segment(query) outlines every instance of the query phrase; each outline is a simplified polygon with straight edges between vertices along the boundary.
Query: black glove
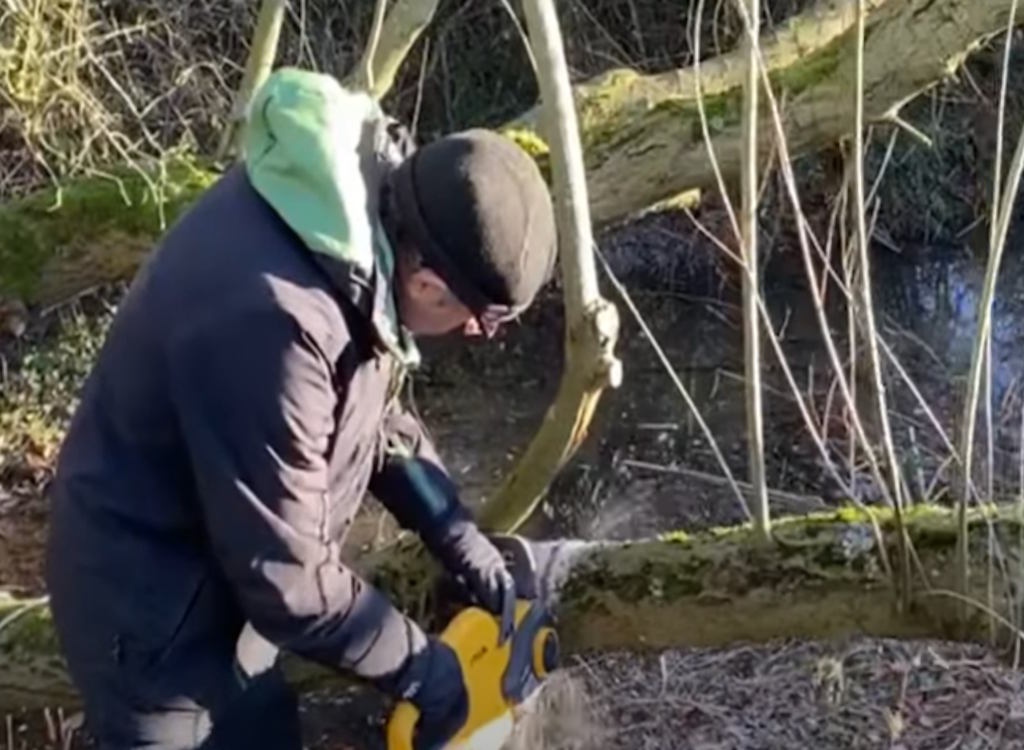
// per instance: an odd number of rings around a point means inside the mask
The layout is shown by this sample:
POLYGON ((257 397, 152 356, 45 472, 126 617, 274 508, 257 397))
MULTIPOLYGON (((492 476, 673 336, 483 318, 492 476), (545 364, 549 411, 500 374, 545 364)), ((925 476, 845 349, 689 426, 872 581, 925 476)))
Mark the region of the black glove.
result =
POLYGON ((449 526, 436 545, 437 554, 445 568, 460 584, 475 603, 497 616, 502 616, 501 631, 502 642, 510 636, 514 625, 516 594, 514 579, 507 569, 501 553, 471 520, 463 518, 455 521, 449 526))
POLYGON ((415 670, 419 684, 410 686, 406 691, 409 700, 420 712, 414 736, 414 750, 439 750, 458 732, 468 717, 468 698, 461 668, 455 653, 445 642, 430 637, 427 647, 414 658, 421 661, 415 670))

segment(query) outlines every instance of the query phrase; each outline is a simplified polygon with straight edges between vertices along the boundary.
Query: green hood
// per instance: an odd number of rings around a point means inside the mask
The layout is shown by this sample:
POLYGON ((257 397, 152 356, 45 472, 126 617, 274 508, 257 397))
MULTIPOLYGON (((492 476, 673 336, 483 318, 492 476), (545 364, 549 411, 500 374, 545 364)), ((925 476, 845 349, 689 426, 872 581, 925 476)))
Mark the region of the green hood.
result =
POLYGON ((400 326, 391 287, 395 258, 377 214, 378 166, 376 154, 384 115, 374 100, 366 94, 346 90, 332 76, 289 68, 276 70, 254 96, 244 138, 244 162, 251 184, 311 250, 345 269, 346 275, 370 287, 373 301, 372 321, 382 342, 409 367, 420 360, 412 337, 400 326))

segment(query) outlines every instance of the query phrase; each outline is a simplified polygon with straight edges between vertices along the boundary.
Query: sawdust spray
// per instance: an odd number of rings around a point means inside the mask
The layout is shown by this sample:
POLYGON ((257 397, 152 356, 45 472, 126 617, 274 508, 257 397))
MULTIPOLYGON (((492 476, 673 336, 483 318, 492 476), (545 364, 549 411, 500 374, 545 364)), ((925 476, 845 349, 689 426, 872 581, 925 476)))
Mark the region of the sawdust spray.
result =
POLYGON ((550 675, 534 696, 518 709, 514 733, 502 750, 598 750, 601 746, 601 726, 592 701, 583 681, 566 670, 559 670, 550 675))

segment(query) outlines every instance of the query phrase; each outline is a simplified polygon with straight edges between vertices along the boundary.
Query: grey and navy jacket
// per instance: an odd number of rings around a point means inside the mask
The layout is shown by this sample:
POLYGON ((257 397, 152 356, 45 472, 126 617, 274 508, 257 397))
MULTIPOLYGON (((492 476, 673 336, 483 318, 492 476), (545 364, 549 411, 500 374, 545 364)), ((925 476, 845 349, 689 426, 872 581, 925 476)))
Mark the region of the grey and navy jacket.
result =
POLYGON ((253 103, 243 162, 226 172, 171 229, 141 269, 121 304, 65 438, 52 491, 53 507, 48 573, 55 612, 70 650, 110 643, 161 653, 188 646, 175 641, 215 642, 235 637, 245 621, 278 647, 371 679, 390 680, 425 643, 421 630, 352 570, 340 556, 347 531, 368 489, 406 526, 430 541, 442 538, 447 525, 467 515, 444 468, 418 422, 402 409, 396 396, 403 371, 416 363, 415 346, 398 323, 390 281, 395 261, 375 205, 393 144, 371 99, 345 91, 330 77, 286 69, 276 72, 253 103))

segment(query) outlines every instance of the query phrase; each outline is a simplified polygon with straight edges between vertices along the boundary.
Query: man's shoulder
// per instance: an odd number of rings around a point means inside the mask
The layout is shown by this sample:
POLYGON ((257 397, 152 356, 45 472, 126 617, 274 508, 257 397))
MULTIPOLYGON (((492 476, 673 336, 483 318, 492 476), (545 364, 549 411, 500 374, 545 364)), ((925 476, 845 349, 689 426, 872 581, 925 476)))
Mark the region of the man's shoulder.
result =
POLYGON ((225 293, 219 301, 191 314, 188 321, 174 326, 166 342, 169 361, 189 361, 213 352, 216 359, 235 358, 239 367, 263 367, 254 363, 263 362, 268 368, 280 363, 293 352, 313 352, 330 370, 335 370, 343 360, 347 349, 353 340, 348 323, 338 309, 336 303, 319 290, 292 286, 287 282, 273 280, 261 291, 238 289, 225 293))
POLYGON ((200 330, 220 321, 226 336, 238 329, 238 335, 259 335, 259 320, 292 319, 303 336, 311 340, 329 356, 337 357, 350 341, 349 322, 330 280, 295 235, 289 231, 249 185, 243 170, 237 167, 228 171, 166 236, 150 271, 151 291, 161 299, 155 307, 169 313, 173 307, 185 316, 182 333, 200 330))
POLYGON ((338 359, 352 340, 351 324, 334 292, 328 283, 303 284, 280 276, 267 278, 269 297, 268 303, 276 313, 290 317, 305 337, 310 339, 332 361, 338 359))

